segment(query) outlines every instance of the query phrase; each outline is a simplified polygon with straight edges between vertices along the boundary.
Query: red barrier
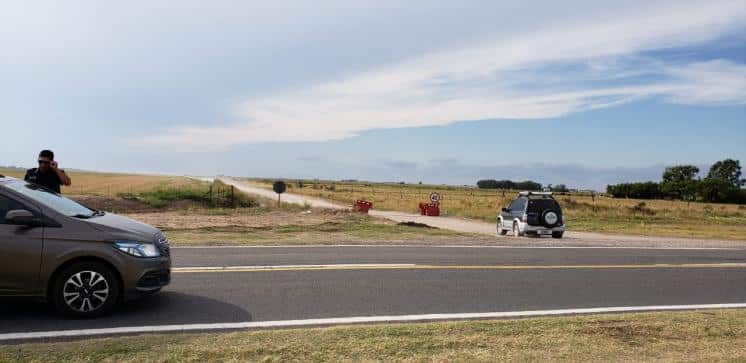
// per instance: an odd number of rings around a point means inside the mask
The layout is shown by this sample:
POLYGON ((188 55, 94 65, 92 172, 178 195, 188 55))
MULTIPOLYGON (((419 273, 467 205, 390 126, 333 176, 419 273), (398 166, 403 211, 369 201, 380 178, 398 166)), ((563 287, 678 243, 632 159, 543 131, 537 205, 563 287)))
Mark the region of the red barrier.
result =
POLYGON ((419 207, 420 209, 421 215, 426 216, 439 216, 439 205, 434 203, 419 203, 419 207))
POLYGON ((419 203, 419 208, 422 216, 423 214, 423 216, 427 215, 427 208, 428 204, 426 203, 419 203))
POLYGON ((369 210, 373 208, 373 204, 371 202, 363 200, 357 200, 354 205, 353 209, 358 212, 367 214, 369 210))

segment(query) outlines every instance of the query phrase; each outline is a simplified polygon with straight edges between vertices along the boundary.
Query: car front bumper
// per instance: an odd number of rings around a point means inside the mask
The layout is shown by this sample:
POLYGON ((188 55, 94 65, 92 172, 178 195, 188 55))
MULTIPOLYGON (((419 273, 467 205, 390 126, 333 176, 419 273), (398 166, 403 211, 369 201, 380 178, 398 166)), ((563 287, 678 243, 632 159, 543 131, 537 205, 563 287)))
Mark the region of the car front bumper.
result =
POLYGON ((160 291, 162 287, 166 286, 170 283, 171 277, 171 259, 166 257, 148 259, 138 258, 127 264, 127 268, 121 272, 124 285, 124 296, 125 300, 129 300, 160 291))

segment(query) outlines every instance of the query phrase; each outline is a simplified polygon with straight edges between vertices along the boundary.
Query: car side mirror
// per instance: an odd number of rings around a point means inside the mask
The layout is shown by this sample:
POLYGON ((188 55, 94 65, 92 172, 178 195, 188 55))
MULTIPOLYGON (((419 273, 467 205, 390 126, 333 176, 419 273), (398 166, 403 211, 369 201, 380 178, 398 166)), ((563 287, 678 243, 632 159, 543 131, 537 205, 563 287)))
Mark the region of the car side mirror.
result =
POLYGON ((508 208, 502 208, 502 210, 501 208, 502 212, 509 212, 508 208))
POLYGON ((5 222, 16 225, 22 225, 33 226, 38 225, 39 222, 30 211, 26 210, 18 209, 20 210, 11 210, 6 213, 5 218, 5 222))

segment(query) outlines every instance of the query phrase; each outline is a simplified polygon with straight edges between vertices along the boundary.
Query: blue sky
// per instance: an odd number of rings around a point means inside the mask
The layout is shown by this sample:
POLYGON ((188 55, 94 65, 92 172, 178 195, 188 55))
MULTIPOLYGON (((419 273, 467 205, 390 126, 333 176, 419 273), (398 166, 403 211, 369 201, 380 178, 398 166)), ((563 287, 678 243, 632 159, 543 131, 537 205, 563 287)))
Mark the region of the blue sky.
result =
POLYGON ((4 137, 0 147, 0 165, 32 166, 39 148, 53 148, 62 166, 96 170, 282 177, 339 178, 461 184, 472 184, 479 178, 535 179, 545 183, 566 183, 573 187, 602 189, 610 182, 658 179, 664 165, 690 162, 704 167, 726 156, 746 161, 746 1, 597 1, 499 3, 492 1, 435 2, 431 1, 195 1, 187 0, 176 3, 163 1, 99 2, 92 1, 3 3, 0 8, 0 109, 4 137))

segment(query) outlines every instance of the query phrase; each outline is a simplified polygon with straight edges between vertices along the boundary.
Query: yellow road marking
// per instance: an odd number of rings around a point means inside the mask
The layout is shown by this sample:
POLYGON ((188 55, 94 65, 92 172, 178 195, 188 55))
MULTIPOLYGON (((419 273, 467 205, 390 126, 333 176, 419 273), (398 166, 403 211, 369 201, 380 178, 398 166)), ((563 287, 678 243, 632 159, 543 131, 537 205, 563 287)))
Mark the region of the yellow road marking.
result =
POLYGON ((389 265, 339 266, 330 265, 322 266, 315 266, 269 267, 265 266, 232 268, 228 267, 193 268, 173 268, 172 273, 211 273, 252 272, 299 271, 355 270, 538 270, 561 269, 711 269, 726 268, 735 269, 746 268, 746 263, 723 263, 719 264, 631 264, 609 265, 407 265, 393 266, 389 265))

